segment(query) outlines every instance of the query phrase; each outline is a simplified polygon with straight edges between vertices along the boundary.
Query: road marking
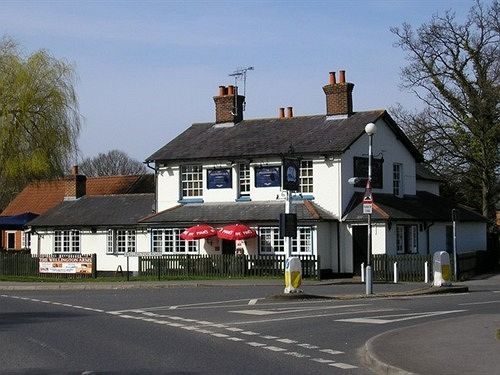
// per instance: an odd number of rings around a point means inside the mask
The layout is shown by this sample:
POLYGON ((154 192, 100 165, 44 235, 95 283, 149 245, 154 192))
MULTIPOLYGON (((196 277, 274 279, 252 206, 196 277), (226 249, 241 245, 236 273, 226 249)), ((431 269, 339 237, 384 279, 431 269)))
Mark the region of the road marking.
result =
POLYGON ((284 308, 269 310, 265 310, 261 309, 259 310, 255 309, 249 310, 240 310, 228 311, 231 313, 235 313, 260 316, 267 315, 280 314, 302 312, 320 310, 338 309, 342 308, 357 307, 362 306, 366 306, 369 304, 354 304, 350 305, 326 306, 305 307, 301 308, 288 308, 284 309, 284 308))
POLYGON ((343 369, 352 369, 357 368, 357 366, 349 365, 351 364, 341 363, 330 363, 329 366, 332 366, 343 369))
POLYGON ((267 345, 263 343, 253 342, 247 342, 246 344, 251 346, 256 347, 266 346, 267 345))
POLYGON ((358 314, 380 312, 387 312, 394 311, 402 309, 384 308, 379 308, 381 309, 364 310, 343 312, 337 313, 324 314, 306 315, 291 317, 283 317, 270 319, 266 319, 251 321, 232 322, 227 324, 235 325, 239 325, 254 324, 270 322, 279 322, 289 320, 307 319, 325 317, 345 315, 358 314))
POLYGON ((240 332, 244 330, 236 327, 227 327, 226 330, 234 332, 240 332))
POLYGON ((297 343, 297 341, 289 339, 285 339, 287 338, 283 339, 276 339, 276 341, 284 343, 289 344, 297 343))
POLYGON ((307 358, 311 356, 309 355, 296 352, 288 352, 284 353, 284 354, 299 358, 307 358))
POLYGON ((262 338, 271 340, 272 339, 277 339, 280 337, 268 335, 262 335, 264 336, 259 336, 262 338))
POLYGON ((156 306, 154 307, 145 308, 142 310, 148 310, 150 311, 159 310, 170 309, 168 310, 187 308, 201 306, 219 305, 224 303, 235 302, 239 302, 248 301, 248 297, 247 299, 242 299, 230 300, 211 302, 205 302, 189 304, 177 305, 156 306))
POLYGON ((500 291, 493 291, 493 293, 500 293, 500 291))
POLYGON ((303 344, 298 344, 298 346, 308 349, 318 349, 319 347, 320 346, 313 345, 306 343, 301 343, 303 344))
POLYGON ((409 320, 427 317, 437 316, 442 315, 463 312, 468 310, 453 310, 449 311, 438 311, 434 312, 414 313, 393 315, 377 316, 374 317, 360 318, 340 319, 335 321, 344 322, 356 323, 379 324, 383 324, 409 320), (398 319, 382 319, 385 318, 394 318, 397 317, 402 317, 398 319))
POLYGON ((229 337, 229 335, 220 333, 212 333, 212 337, 213 336, 221 338, 225 338, 229 337))
POLYGON ((336 350, 328 349, 321 349, 320 352, 322 352, 334 355, 339 354, 344 354, 344 352, 336 350))
POLYGON ((226 339, 233 341, 243 341, 245 340, 237 337, 229 337, 226 339))
POLYGON ((313 358, 310 360, 320 363, 331 363, 335 361, 321 358, 313 358))
POLYGON ((265 346, 264 349, 270 350, 276 352, 280 352, 288 350, 280 347, 270 346, 265 346))
POLYGON ((255 305, 257 303, 258 299, 251 299, 250 301, 249 299, 248 305, 255 305))
POLYGON ((500 301, 500 300, 496 300, 494 301, 478 302, 469 303, 465 303, 457 304, 461 306, 470 305, 479 305, 486 304, 499 303, 500 301))

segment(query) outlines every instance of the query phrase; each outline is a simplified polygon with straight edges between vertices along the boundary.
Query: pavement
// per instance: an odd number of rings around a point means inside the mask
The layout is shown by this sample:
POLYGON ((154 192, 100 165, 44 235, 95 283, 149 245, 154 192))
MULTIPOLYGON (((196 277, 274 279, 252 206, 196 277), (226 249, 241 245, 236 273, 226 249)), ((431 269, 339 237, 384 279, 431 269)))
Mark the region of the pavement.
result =
MULTIPOLYGON (((361 352, 365 364, 377 374, 416 374, 410 370, 417 367, 420 374, 490 374, 497 373, 500 366, 500 314, 479 314, 465 317, 459 321, 455 319, 444 319, 414 326, 397 329, 383 333, 368 340, 361 352), (480 362, 474 353, 482 353, 480 362)), ((302 286, 308 293, 304 296, 338 299, 374 298, 381 297, 385 298, 428 294, 466 292, 469 286, 480 288, 485 285, 497 285, 500 291, 500 274, 488 276, 480 280, 457 284, 452 287, 436 288, 424 283, 374 284, 373 295, 368 296, 364 294, 364 285, 357 279, 318 280, 304 280, 302 286)), ((283 286, 283 279, 226 279, 224 280, 199 280, 143 282, 138 281, 122 282, 0 282, 0 290, 6 291, 49 290, 101 290, 155 288, 204 287, 283 286)), ((289 298, 301 298, 295 294, 289 298)))

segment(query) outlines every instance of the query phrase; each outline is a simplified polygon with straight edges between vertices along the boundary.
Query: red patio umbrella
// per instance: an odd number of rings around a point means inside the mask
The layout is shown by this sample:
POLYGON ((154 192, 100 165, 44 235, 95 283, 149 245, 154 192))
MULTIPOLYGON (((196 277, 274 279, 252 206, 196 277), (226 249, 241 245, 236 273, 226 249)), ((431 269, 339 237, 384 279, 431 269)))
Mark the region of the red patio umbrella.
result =
POLYGON ((222 239, 231 240, 242 240, 255 237, 257 236, 256 231, 247 226, 242 224, 232 224, 223 227, 217 232, 217 236, 222 239))
POLYGON ((187 228, 184 232, 179 235, 181 239, 188 240, 195 240, 199 239, 212 237, 216 235, 217 231, 212 226, 204 224, 200 224, 187 228))

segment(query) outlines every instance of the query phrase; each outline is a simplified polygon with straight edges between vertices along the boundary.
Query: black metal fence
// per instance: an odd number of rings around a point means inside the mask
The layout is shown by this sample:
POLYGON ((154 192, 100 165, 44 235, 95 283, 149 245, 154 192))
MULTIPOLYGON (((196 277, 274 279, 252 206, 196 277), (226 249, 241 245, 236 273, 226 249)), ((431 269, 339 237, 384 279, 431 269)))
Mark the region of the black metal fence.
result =
MULTIPOLYGON (((139 257, 139 276, 154 276, 160 279, 164 277, 188 277, 192 276, 201 277, 237 277, 260 276, 281 276, 284 274, 285 262, 285 255, 199 255, 179 254, 177 255, 168 255, 139 257)), ((300 255, 302 270, 302 276, 309 278, 319 278, 320 262, 319 257, 311 255, 300 255)))
POLYGON ((10 252, 4 252, 0 253, 0 276, 35 277, 58 278, 73 278, 77 279, 84 278, 96 277, 97 273, 96 254, 88 254, 84 255, 78 254, 60 254, 40 255, 40 256, 18 252, 12 251, 10 252), (46 273, 40 272, 40 259, 47 257, 52 259, 65 258, 80 258, 83 256, 87 257, 92 256, 92 269, 91 273, 84 274, 82 273, 75 274, 71 273, 46 273))

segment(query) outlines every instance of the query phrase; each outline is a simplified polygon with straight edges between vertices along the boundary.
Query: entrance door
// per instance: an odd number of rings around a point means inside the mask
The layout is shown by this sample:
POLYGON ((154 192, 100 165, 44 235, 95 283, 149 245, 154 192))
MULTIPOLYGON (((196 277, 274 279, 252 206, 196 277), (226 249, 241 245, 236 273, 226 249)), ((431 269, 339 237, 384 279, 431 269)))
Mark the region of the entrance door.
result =
POLYGON ((235 255, 236 245, 235 241, 227 240, 222 239, 222 255, 235 255))
POLYGON ((367 258, 367 251, 368 243, 367 245, 368 237, 368 228, 365 224, 360 226, 352 226, 353 250, 353 273, 358 276, 361 275, 361 262, 366 264, 367 258))

